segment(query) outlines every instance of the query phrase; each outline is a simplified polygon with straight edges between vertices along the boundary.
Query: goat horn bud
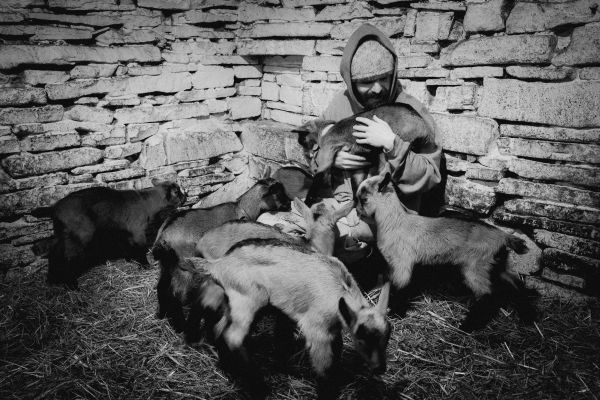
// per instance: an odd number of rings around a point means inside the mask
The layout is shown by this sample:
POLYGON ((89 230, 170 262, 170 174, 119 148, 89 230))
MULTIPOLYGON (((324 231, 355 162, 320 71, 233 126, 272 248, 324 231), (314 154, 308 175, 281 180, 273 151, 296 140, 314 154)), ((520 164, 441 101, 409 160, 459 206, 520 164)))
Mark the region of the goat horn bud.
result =
POLYGON ((377 305, 379 309, 383 314, 387 314, 387 310, 389 302, 390 290, 390 281, 387 281, 382 287, 380 292, 378 301, 377 305))

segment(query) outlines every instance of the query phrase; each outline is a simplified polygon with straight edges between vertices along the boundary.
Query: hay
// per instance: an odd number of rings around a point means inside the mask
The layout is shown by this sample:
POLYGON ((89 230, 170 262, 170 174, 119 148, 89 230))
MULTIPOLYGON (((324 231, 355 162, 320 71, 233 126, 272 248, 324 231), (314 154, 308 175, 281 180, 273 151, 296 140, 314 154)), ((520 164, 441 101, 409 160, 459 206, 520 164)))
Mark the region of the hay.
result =
MULTIPOLYGON (((0 399, 88 398, 95 399, 189 398, 212 399, 235 399, 243 397, 218 367, 215 351, 206 344, 187 346, 165 321, 155 320, 156 297, 155 290, 157 270, 141 270, 135 263, 113 262, 91 271, 80 279, 80 292, 71 292, 44 284, 45 270, 0 284, 0 399)), ((600 391, 600 307, 596 301, 582 304, 570 304, 544 298, 539 302, 543 313, 536 326, 521 326, 513 313, 505 310, 483 331, 468 335, 456 329, 466 310, 466 298, 443 296, 436 292, 428 292, 414 299, 406 317, 392 319, 393 332, 388 349, 388 372, 379 378, 373 378, 364 373, 357 357, 346 337, 343 358, 345 376, 341 399, 407 399, 440 398, 479 399, 486 398, 545 399, 581 398, 598 400, 600 391)), ((272 399, 296 399, 313 398, 315 393, 314 381, 305 353, 299 352, 287 370, 275 368, 268 321, 257 327, 254 337, 255 357, 273 389, 272 399)))

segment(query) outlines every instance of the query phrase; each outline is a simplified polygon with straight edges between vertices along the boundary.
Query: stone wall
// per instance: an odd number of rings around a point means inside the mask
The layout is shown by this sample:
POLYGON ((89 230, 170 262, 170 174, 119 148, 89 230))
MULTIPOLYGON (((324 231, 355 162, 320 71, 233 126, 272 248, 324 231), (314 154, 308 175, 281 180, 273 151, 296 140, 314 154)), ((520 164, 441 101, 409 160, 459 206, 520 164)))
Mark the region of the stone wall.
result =
MULTIPOLYGON (((48 220, 35 218, 30 212, 49 205, 74 190, 95 185, 128 188, 149 187, 151 176, 175 176, 191 195, 187 205, 209 206, 238 196, 268 164, 305 161, 289 129, 319 115, 333 95, 344 88, 338 68, 345 41, 361 23, 370 22, 391 37, 400 60, 399 76, 406 91, 425 103, 436 120, 448 159, 447 203, 473 211, 501 225, 525 231, 531 247, 539 246, 544 263, 541 278, 584 291, 594 291, 600 269, 600 166, 600 14, 595 0, 539 2, 503 0, 445 1, 440 2, 317 0, 3 0, 0 6, 0 194, 0 271, 36 266, 52 228, 48 220)), ((529 265, 520 264, 521 273, 534 273, 535 265, 532 258, 529 265)))

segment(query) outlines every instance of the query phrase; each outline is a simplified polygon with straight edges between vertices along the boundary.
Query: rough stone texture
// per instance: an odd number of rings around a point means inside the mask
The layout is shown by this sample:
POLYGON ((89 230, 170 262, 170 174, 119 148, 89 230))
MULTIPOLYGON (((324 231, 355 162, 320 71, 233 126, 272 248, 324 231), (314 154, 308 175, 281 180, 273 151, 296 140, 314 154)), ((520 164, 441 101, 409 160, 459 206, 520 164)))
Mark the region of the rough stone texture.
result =
POLYGON ((134 123, 144 123, 197 117, 209 115, 208 109, 206 105, 199 103, 185 103, 181 104, 174 104, 158 106, 153 106, 145 105, 137 107, 118 109, 115 113, 115 118, 118 122, 123 124, 134 123))
MULTIPOLYGON (((592 278, 593 275, 597 279, 600 272, 600 260, 575 255, 567 252, 552 248, 546 248, 543 253, 544 268, 549 268, 560 273, 572 274, 588 278, 592 278)), ((598 287, 594 288, 597 292, 598 287)))
POLYGON ((229 98, 228 97, 227 102, 230 109, 230 114, 232 119, 240 119, 249 118, 257 116, 260 116, 261 112, 262 104, 259 98, 247 96, 239 96, 235 97, 229 98))
POLYGON ((20 145, 19 141, 16 136, 8 136, 0 137, 0 154, 7 154, 16 153, 20 152, 20 145))
POLYGON ((303 70, 316 71, 335 72, 339 72, 340 68, 341 57, 333 56, 308 56, 303 59, 302 68, 303 70))
POLYGON ((600 242, 576 237, 554 232, 538 229, 534 229, 534 240, 542 245, 555 248, 566 252, 591 258, 600 259, 600 242))
POLYGON ((0 124, 10 125, 19 124, 33 123, 52 122, 62 120, 65 111, 61 105, 47 105, 42 107, 20 108, 4 108, 0 109, 0 124))
POLYGON ((511 178, 506 178, 501 180, 495 191, 499 193, 522 196, 553 201, 575 204, 583 206, 600 207, 600 193, 567 186, 555 185, 533 182, 511 178))
POLYGON ((477 164, 473 164, 468 166, 466 170, 465 177, 468 179, 472 179, 477 180, 498 182, 504 177, 504 172, 502 171, 487 167, 482 166, 477 164))
POLYGON ((404 37, 414 37, 415 33, 417 16, 418 12, 416 9, 410 9, 407 13, 403 34, 404 37))
POLYGON ((600 97, 596 95, 600 90, 600 82, 533 83, 509 79, 485 78, 482 97, 479 109, 479 114, 488 117, 513 121, 531 122, 569 127, 595 127, 600 126, 600 97), (515 107, 516 103, 520 107, 515 107))
POLYGON ((279 85, 273 82, 263 81, 261 87, 261 99, 266 100, 278 101, 279 99, 279 85))
POLYGON ((287 23, 257 23, 248 28, 237 30, 237 37, 242 38, 285 37, 327 37, 329 34, 332 28, 331 24, 326 23, 312 22, 301 23, 295 22, 291 22, 287 23))
POLYGON ((572 70, 568 68, 544 67, 522 66, 509 66, 505 68, 509 75, 516 78, 525 79, 554 80, 563 80, 568 78, 571 74, 572 70))
POLYGON ((140 7, 173 10, 187 10, 191 8, 190 0, 138 0, 136 4, 140 7))
POLYGON ((436 95, 431 106, 431 110, 439 111, 452 110, 474 110, 475 108, 478 97, 478 85, 469 83, 459 86, 439 87, 436 92, 436 95))
POLYGON ((204 66, 198 68, 197 72, 193 75, 191 80, 192 84, 195 89, 212 88, 216 88, 232 86, 234 82, 234 70, 231 68, 227 68, 219 66, 204 66))
MULTIPOLYGON (((426 55, 420 55, 398 56, 398 63, 399 73, 402 73, 402 69, 407 68, 423 68, 428 66, 433 60, 432 56, 426 55)), ((448 76, 445 73, 444 76, 448 76)))
POLYGON ((550 202, 544 200, 530 199, 513 199, 505 202, 504 206, 508 212, 527 215, 537 216, 580 223, 593 224, 598 224, 600 221, 600 209, 595 209, 590 207, 578 206, 564 203, 550 202))
POLYGON ((256 183, 256 180, 251 177, 249 172, 247 171, 239 175, 230 183, 220 188, 216 191, 201 199, 193 208, 208 208, 226 202, 234 201, 256 183))
POLYGON ((93 10, 98 11, 120 11, 135 10, 135 4, 130 0, 121 1, 113 0, 99 0, 91 1, 69 0, 48 0, 48 6, 52 8, 57 8, 81 11, 89 11, 93 10))
POLYGON ((596 21, 600 21, 600 15, 596 12, 591 11, 594 7, 598 7, 597 3, 593 0, 577 0, 566 2, 537 2, 519 1, 514 5, 506 22, 506 30, 508 34, 516 33, 545 31, 563 25, 584 23, 596 21))
POLYGON ((465 31, 470 32, 489 32, 502 31, 504 28, 504 22, 502 9, 505 4, 506 0, 490 0, 480 3, 467 3, 467 10, 463 22, 465 31))
POLYGON ((575 28, 571 36, 571 40, 568 46, 563 52, 559 53, 552 59, 552 63, 559 66, 568 65, 581 65, 596 64, 600 62, 600 23, 595 23, 575 28))
POLYGON ((302 107, 288 104, 281 102, 273 102, 269 101, 266 103, 266 107, 290 112, 302 114, 302 107))
POLYGON ((21 151, 31 151, 35 152, 44 151, 48 151, 63 148, 79 146, 81 143, 80 136, 75 132, 68 133, 49 133, 41 135, 32 135, 28 136, 21 141, 21 151))
POLYGON ((420 42, 443 40, 447 39, 450 33, 454 16, 454 12, 433 12, 426 11, 418 13, 416 23, 416 30, 414 38, 415 41, 420 42))
POLYGON ((598 240, 600 239, 600 230, 594 226, 558 220, 542 217, 537 217, 515 214, 507 212, 504 208, 497 208, 493 214, 493 218, 498 222, 514 226, 528 227, 563 233, 569 235, 598 240))
POLYGON ((233 12, 213 13, 215 12, 205 12, 197 10, 191 10, 180 14, 175 14, 173 17, 174 22, 177 24, 209 24, 223 22, 235 22, 237 19, 237 13, 233 12))
POLYGON ((498 139, 498 145, 501 153, 539 159, 565 161, 600 164, 600 146, 591 144, 567 143, 536 140, 532 140, 517 138, 505 138, 498 139))
POLYGON ((73 62, 97 62, 101 63, 130 62, 157 62, 161 60, 160 51, 157 47, 148 45, 140 46, 127 46, 126 48, 116 47, 111 48, 103 47, 79 46, 40 46, 18 45, 0 45, 0 69, 8 69, 16 67, 23 64, 49 64, 62 65, 69 64, 73 62))
POLYGON ((486 154, 490 145, 498 136, 498 125, 494 120, 490 119, 471 116, 454 115, 435 113, 431 113, 438 128, 443 148, 447 150, 480 155, 486 154))
POLYGON ((126 133, 125 126, 121 125, 114 125, 113 129, 94 132, 89 132, 86 134, 84 133, 81 137, 81 145, 86 146, 110 146, 122 144, 126 143, 126 133))
POLYGON ((525 178, 547 181, 554 181, 563 182, 592 187, 600 187, 600 168, 596 168, 579 165, 568 165, 552 164, 522 159, 512 159, 509 163, 509 170, 525 178))
POLYGON ((41 70, 27 70, 23 72, 23 82, 31 86, 62 83, 69 79, 69 75, 65 72, 61 71, 41 70))
POLYGON ((23 218, 21 218, 13 222, 0 222, 0 240, 4 241, 6 240, 34 234, 40 231, 47 231, 52 229, 52 225, 51 221, 30 222, 23 218))
MULTIPOLYGON (((389 17, 373 18, 369 19, 368 23, 374 26, 390 37, 400 34, 404 32, 404 25, 405 19, 402 15, 401 17, 389 17)), ((335 25, 331 31, 331 39, 347 40, 356 29, 365 22, 361 20, 342 23, 335 25)))
POLYGON ((23 267, 35 261, 37 258, 33 251, 33 246, 14 246, 10 244, 0 244, 0 253, 3 255, 0 259, 0 272, 12 268, 18 268, 23 267))
POLYGON ((77 105, 67 110, 64 115, 64 119, 70 119, 76 121, 85 121, 103 123, 110 124, 113 119, 113 113, 112 111, 100 108, 95 108, 79 105, 77 105))
POLYGON ((452 176, 448 176, 446 191, 446 204, 463 208, 474 211, 480 214, 488 214, 495 204, 496 198, 494 189, 484 185, 469 181, 463 178, 457 178, 452 176))
POLYGON ((283 6, 288 8, 303 7, 313 5, 319 5, 334 4, 347 3, 352 0, 282 0, 283 6))
POLYGON ((286 86, 281 86, 279 94, 280 100, 288 104, 298 106, 302 106, 303 97, 303 93, 301 88, 286 86))
POLYGON ((342 85, 323 82, 323 83, 307 85, 303 88, 302 108, 303 114, 319 116, 323 113, 333 98, 344 90, 342 85))
POLYGON ((0 92, 0 106, 22 105, 31 104, 46 104, 46 94, 43 89, 35 88, 3 88, 0 92))
POLYGON ((280 8, 262 7, 254 4, 242 3, 238 10, 238 18, 240 22, 250 22, 267 19, 272 20, 295 21, 311 21, 315 20, 315 13, 313 8, 294 9, 284 8, 280 8))
POLYGON ((547 127, 523 125, 501 124, 500 131, 501 136, 529 139, 535 139, 553 141, 591 143, 600 144, 600 129, 574 129, 555 127, 547 127))
POLYGON ((579 70, 579 78, 583 80, 600 80, 600 67, 587 67, 579 70))
POLYGON ((19 155, 10 156, 2 160, 2 165, 9 174, 14 177, 21 177, 34 175, 38 175, 50 172, 73 168, 78 166, 92 164, 98 162, 102 157, 103 151, 95 148, 82 147, 82 148, 67 150, 59 152, 51 152, 39 154, 35 154, 23 153, 19 155))
POLYGON ((259 87, 245 86, 239 86, 237 89, 237 94, 241 96, 261 96, 263 90, 259 87))
POLYGON ((293 126, 270 121, 261 121, 259 122, 247 123, 243 127, 241 138, 245 150, 254 155, 276 161, 285 162, 294 161, 302 163, 306 163, 300 146, 297 142, 297 134, 292 132, 293 126))
POLYGON ((136 44, 151 43, 156 41, 157 37, 154 31, 149 29, 141 30, 134 30, 134 31, 122 29, 116 30, 113 29, 96 36, 96 44, 103 46, 130 44, 136 44))
POLYGON ((314 40, 263 40, 259 41, 249 40, 240 40, 236 42, 237 44, 237 51, 239 55, 314 55, 314 40))
POLYGON ((39 187, 29 190, 8 194, 0 195, 0 217, 6 217, 14 215, 19 215, 30 212, 33 208, 48 207, 52 205, 57 201, 63 198, 71 192, 98 185, 97 183, 83 183, 85 184, 67 185, 56 185, 48 187, 39 187))
POLYGON ((509 36, 480 37, 459 42, 444 49, 441 54, 442 64, 448 66, 464 66, 498 64, 530 64, 547 63, 551 60, 556 39, 553 35, 513 35, 509 36))
POLYGON ((347 20, 358 18, 369 18, 373 16, 370 7, 364 3, 358 2, 354 2, 347 5, 335 5, 327 6, 316 15, 315 20, 320 21, 347 20))
POLYGON ((52 40, 87 40, 92 39, 93 29, 91 28, 70 28, 47 26, 23 25, 12 25, 10 26, 0 26, 0 34, 8 36, 27 36, 30 42, 36 42, 52 40))
POLYGON ((142 123, 140 124, 129 124, 127 127, 127 136, 130 142, 134 142, 141 141, 157 133, 158 133, 159 123, 142 123))
POLYGON ((228 97, 236 95, 236 87, 228 87, 226 88, 220 88, 198 89, 200 90, 194 89, 177 93, 175 96, 179 101, 184 102, 189 102, 206 100, 211 99, 228 97))
POLYGON ((450 73, 450 79, 467 79, 489 77, 503 77, 503 67, 496 67, 482 66, 480 67, 469 67, 457 68, 453 69, 450 73))
POLYGON ((105 160, 103 163, 94 165, 80 167, 74 168, 71 172, 76 175, 94 174, 112 171, 123 169, 128 167, 131 163, 127 160, 105 160))
POLYGON ((109 146, 105 148, 104 153, 104 157, 108 159, 115 159, 124 158, 136 154, 140 153, 142 149, 142 143, 136 142, 138 143, 128 143, 120 145, 109 146))
POLYGON ((71 69, 70 74, 71 78, 76 79, 90 79, 104 77, 108 77, 112 76, 115 72, 117 68, 118 64, 89 64, 87 65, 78 65, 71 69))
POLYGON ((70 81, 62 84, 48 85, 46 87, 49 99, 56 100, 73 98, 100 93, 108 93, 113 96, 129 94, 134 94, 156 92, 173 93, 191 88, 192 83, 192 79, 190 74, 186 72, 180 73, 164 73, 158 76, 117 77, 108 79, 86 80, 82 80, 70 81))
POLYGON ((258 78, 262 78, 262 68, 259 66, 248 65, 250 66, 234 66, 233 68, 235 77, 239 79, 258 78))
POLYGON ((131 168, 112 172, 99 173, 96 177, 99 181, 104 182, 112 182, 141 177, 146 175, 144 168, 131 168))

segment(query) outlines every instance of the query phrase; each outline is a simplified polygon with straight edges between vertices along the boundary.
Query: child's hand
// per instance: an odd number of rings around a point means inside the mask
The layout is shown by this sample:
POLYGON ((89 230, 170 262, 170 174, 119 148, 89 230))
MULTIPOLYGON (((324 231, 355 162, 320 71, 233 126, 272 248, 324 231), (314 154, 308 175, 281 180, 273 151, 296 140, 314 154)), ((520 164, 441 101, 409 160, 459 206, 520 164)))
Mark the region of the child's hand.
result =
POLYGON ((357 117, 355 121, 362 123, 361 125, 353 125, 354 132, 352 134, 356 139, 356 143, 370 145, 377 148, 381 148, 385 151, 388 152, 392 150, 394 145, 394 140, 396 136, 388 124, 375 115, 372 120, 364 117, 357 117))
POLYGON ((360 169, 368 166, 371 164, 364 157, 352 154, 348 152, 342 150, 337 153, 334 163, 334 166, 339 169, 350 170, 360 169))

